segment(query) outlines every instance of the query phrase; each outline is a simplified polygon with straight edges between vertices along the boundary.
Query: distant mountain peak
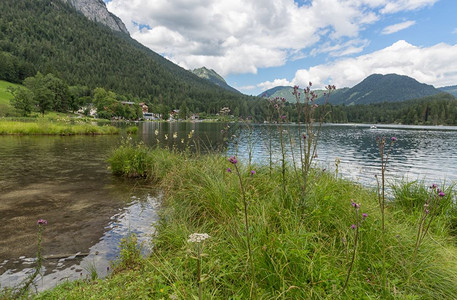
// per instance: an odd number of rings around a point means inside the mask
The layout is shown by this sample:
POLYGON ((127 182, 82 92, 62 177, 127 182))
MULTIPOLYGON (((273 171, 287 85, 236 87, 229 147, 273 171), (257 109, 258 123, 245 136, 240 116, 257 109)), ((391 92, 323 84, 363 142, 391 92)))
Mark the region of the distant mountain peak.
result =
POLYGON ((190 71, 194 74, 201 78, 208 80, 214 84, 215 84, 225 89, 239 93, 239 91, 230 86, 226 83, 225 79, 212 69, 209 69, 203 66, 203 67, 192 70, 190 71))
MULTIPOLYGON (((397 102, 431 96, 441 92, 432 86, 419 82, 413 78, 404 75, 392 74, 371 74, 359 83, 351 88, 346 88, 338 89, 330 94, 329 102, 333 104, 343 104, 348 105, 387 102, 397 102)), ((290 102, 295 102, 295 97, 292 95, 293 87, 275 87, 260 94, 259 96, 270 97, 283 97, 290 102)), ((451 93, 457 90, 455 87, 448 87, 441 90, 451 93)), ((319 97, 316 101, 321 102, 325 100, 320 96, 324 91, 316 91, 319 97)))
POLYGON ((89 19, 96 22, 100 23, 110 28, 115 31, 123 32, 124 33, 129 34, 129 33, 125 25, 120 18, 109 12, 104 1, 102 0, 60 0, 70 5, 80 12, 89 19))

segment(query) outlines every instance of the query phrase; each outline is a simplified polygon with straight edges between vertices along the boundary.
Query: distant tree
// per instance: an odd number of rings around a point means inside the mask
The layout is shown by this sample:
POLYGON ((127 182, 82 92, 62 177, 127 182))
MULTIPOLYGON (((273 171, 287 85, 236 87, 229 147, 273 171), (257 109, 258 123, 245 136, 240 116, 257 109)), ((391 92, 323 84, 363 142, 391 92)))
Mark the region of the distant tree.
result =
POLYGON ((188 116, 188 109, 186 105, 186 102, 183 102, 180 107, 179 109, 179 113, 178 118, 181 119, 186 120, 188 116))
POLYGON ((44 115, 46 111, 50 110, 52 108, 54 95, 53 93, 47 86, 45 78, 39 71, 34 77, 29 77, 24 80, 24 85, 33 93, 33 97, 40 113, 44 115))
POLYGON ((8 91, 13 95, 13 97, 10 101, 11 105, 20 112, 23 116, 27 116, 31 113, 35 106, 34 96, 33 94, 29 89, 21 87, 13 88, 15 87, 8 87, 8 91))

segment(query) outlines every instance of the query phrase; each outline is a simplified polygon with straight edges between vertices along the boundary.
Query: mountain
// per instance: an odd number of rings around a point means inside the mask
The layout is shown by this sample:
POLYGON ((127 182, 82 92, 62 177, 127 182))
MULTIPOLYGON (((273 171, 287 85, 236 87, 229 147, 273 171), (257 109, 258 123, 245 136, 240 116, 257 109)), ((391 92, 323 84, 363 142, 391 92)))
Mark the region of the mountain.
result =
POLYGON ((100 23, 116 31, 122 32, 128 34, 129 33, 125 25, 118 17, 111 13, 107 10, 105 2, 101 0, 60 0, 69 4, 75 8, 76 10, 80 12, 89 19, 100 23))
MULTIPOLYGON (((259 97, 263 97, 272 99, 275 98, 285 98, 288 102, 292 103, 296 103, 296 99, 294 95, 292 94, 293 92, 293 87, 287 86, 279 86, 268 90, 260 94, 259 97)), ((316 101, 321 104, 324 100, 323 96, 324 92, 327 92, 324 90, 314 90, 314 91, 318 96, 317 100, 316 101)), ((331 95, 332 95, 330 99, 334 96, 344 92, 349 88, 341 88, 343 89, 338 89, 334 91, 333 90, 331 95)), ((301 89, 301 98, 302 100, 304 96, 303 93, 303 89, 301 89)))
POLYGON ((449 86, 438 88, 440 91, 446 92, 456 97, 457 97, 457 85, 453 86, 449 86))
MULTIPOLYGON (((351 88, 344 88, 338 89, 332 93, 329 99, 329 103, 334 104, 342 104, 346 105, 365 104, 387 102, 396 102, 425 97, 435 95, 443 91, 457 92, 457 86, 442 88, 442 90, 434 88, 433 86, 421 83, 410 77, 394 74, 380 75, 382 74, 372 74, 358 84, 351 88)), ((290 102, 296 102, 295 98, 292 94, 293 88, 280 86, 267 90, 258 96, 265 96, 269 98, 283 97, 290 102)), ((314 90, 318 95, 317 103, 322 103, 324 100, 323 94, 325 90, 314 90)))
MULTIPOLYGON (((52 73, 70 85, 86 86, 92 90, 98 86, 126 96, 130 99, 140 98, 151 104, 164 105, 170 108, 178 108, 185 102, 190 111, 213 113, 218 112, 221 107, 228 106, 234 111, 238 108, 241 115, 248 114, 254 104, 245 102, 252 98, 241 94, 228 91, 180 67, 139 43, 123 32, 113 30, 99 23, 91 21, 67 2, 58 0, 0 0, 0 80, 20 83, 27 77, 33 76, 39 71, 44 74, 52 73)), ((104 14, 107 8, 99 3, 100 12, 92 11, 92 15, 104 14)))
POLYGON ((191 71, 194 74, 201 78, 208 80, 213 83, 227 90, 240 93, 239 91, 232 87, 227 84, 223 77, 218 74, 213 70, 211 69, 207 69, 206 67, 202 67, 202 68, 195 69, 191 71))
POLYGON ((437 94, 442 92, 430 85, 420 83, 416 80, 410 77, 401 75, 393 74, 382 75, 380 74, 372 74, 366 78, 361 82, 353 87, 341 93, 336 93, 330 97, 330 103, 335 104, 343 104, 347 105, 376 103, 385 102, 398 102, 407 100, 420 98, 437 94))
POLYGON ((293 90, 293 87, 289 86, 279 86, 275 87, 265 91, 258 95, 258 97, 271 98, 269 99, 280 98, 284 98, 289 102, 296 102, 295 97, 296 96, 292 95, 293 90))

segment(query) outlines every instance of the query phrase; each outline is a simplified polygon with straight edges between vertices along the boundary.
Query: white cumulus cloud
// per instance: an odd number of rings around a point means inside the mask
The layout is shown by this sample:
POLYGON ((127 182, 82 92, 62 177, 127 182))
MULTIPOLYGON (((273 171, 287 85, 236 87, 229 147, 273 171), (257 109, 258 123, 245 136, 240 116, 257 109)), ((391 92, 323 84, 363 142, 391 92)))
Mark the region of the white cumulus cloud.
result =
POLYGON ((107 3, 108 9, 121 18, 126 25, 133 38, 185 68, 197 68, 203 66, 211 68, 222 75, 241 73, 256 73, 258 69, 284 65, 287 61, 302 57, 311 47, 328 38, 336 40, 339 48, 328 53, 337 56, 359 53, 368 44, 363 42, 351 43, 351 40, 360 41, 359 34, 369 25, 379 20, 385 14, 406 10, 412 10, 432 5, 437 0, 313 0, 301 6, 292 0, 158 0, 153 1, 143 0, 113 0, 107 3), (140 30, 140 25, 148 26, 140 30))

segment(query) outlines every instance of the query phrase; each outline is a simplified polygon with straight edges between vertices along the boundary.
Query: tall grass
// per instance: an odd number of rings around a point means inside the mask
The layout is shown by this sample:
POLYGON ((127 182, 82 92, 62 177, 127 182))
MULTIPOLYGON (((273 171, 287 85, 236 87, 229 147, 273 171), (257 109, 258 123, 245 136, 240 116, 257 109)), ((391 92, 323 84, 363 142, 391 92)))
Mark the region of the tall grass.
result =
MULTIPOLYGON (((382 274, 381 214, 376 192, 351 182, 336 178, 334 174, 310 169, 304 205, 299 205, 302 201, 301 188, 291 180, 287 181, 286 197, 292 201, 287 207, 283 202, 282 167, 273 167, 270 174, 270 167, 255 166, 256 176, 250 176, 246 163, 238 162, 239 173, 243 181, 245 197, 249 204, 248 217, 252 256, 247 253, 245 237, 245 213, 237 174, 226 172, 230 164, 221 155, 192 156, 159 149, 149 149, 143 145, 125 144, 113 152, 110 161, 113 172, 129 176, 140 175, 154 180, 161 186, 165 193, 157 235, 154 240, 154 251, 141 268, 119 273, 107 280, 90 283, 68 283, 53 290, 37 295, 38 299, 58 298, 67 299, 109 299, 114 298, 189 299, 198 298, 197 261, 189 258, 187 240, 190 233, 206 232, 212 237, 205 245, 205 272, 202 276, 201 295, 202 299, 249 299, 252 294, 259 299, 382 299, 390 298, 407 299, 457 299, 457 248, 452 239, 452 223, 450 215, 455 209, 455 202, 439 215, 417 253, 410 280, 408 274, 416 240, 417 218, 408 205, 385 202, 385 242, 388 247, 385 266, 389 281, 387 293, 383 297, 382 274), (368 214, 355 235, 352 226, 355 219, 351 201, 360 205, 360 211, 368 214), (250 257, 255 266, 254 279, 248 263, 250 257), (256 293, 250 293, 253 280, 255 280, 256 293)), ((397 192, 404 195, 406 187, 396 187, 397 192)), ((448 196, 454 198, 456 193, 449 189, 448 196)), ((421 193, 410 196, 422 198, 421 193)))
POLYGON ((74 124, 55 122, 44 121, 30 122, 8 121, 0 121, 0 135, 86 135, 109 134, 118 134, 119 130, 115 127, 108 125, 100 126, 89 124, 74 124))

